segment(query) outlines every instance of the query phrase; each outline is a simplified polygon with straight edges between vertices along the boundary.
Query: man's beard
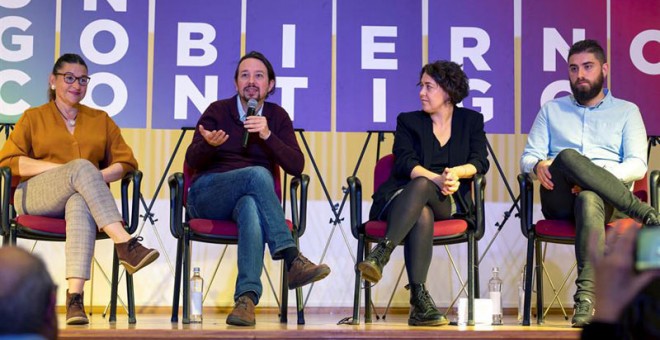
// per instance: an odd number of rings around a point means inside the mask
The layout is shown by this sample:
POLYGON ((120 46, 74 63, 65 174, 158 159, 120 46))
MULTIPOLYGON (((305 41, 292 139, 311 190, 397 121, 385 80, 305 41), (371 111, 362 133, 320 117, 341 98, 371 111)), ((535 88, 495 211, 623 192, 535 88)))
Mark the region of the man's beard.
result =
POLYGON ((603 88, 604 78, 602 74, 600 74, 593 84, 589 83, 590 87, 587 89, 580 89, 577 84, 571 83, 570 86, 575 99, 578 103, 582 104, 586 103, 600 94, 603 88))
POLYGON ((256 91, 256 97, 251 97, 247 95, 246 90, 248 87, 249 86, 245 86, 239 93, 239 95, 243 101, 247 103, 249 100, 253 98, 259 101, 263 100, 262 95, 258 87, 253 87, 253 91, 256 91))

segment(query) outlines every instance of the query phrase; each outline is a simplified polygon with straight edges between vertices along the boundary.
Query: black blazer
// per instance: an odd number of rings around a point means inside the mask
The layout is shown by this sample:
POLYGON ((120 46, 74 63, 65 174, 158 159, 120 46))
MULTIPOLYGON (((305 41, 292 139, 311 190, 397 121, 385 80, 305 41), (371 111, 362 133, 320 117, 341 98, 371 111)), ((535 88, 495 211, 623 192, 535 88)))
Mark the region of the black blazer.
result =
MULTIPOLYGON (((429 170, 432 160, 433 145, 436 141, 430 115, 422 111, 400 113, 397 122, 393 151, 395 158, 395 163, 389 178, 386 182, 382 184, 372 197, 374 201, 370 213, 370 219, 374 219, 396 191, 404 186, 411 180, 410 175, 413 168, 419 165, 429 170)), ((449 152, 449 166, 453 167, 468 163, 474 165, 478 174, 484 174, 489 170, 483 115, 475 111, 466 108, 454 107, 451 130, 451 140, 449 152)), ((471 179, 461 179, 459 192, 470 209, 472 203, 470 192, 471 179)))

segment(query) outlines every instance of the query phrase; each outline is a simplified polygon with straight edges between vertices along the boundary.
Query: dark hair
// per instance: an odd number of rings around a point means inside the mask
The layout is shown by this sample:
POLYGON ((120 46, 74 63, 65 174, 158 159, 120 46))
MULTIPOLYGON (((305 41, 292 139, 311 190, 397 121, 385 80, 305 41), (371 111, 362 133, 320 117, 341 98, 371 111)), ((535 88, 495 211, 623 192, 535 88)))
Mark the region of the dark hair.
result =
POLYGON ((47 320, 48 315, 55 317, 53 296, 55 286, 43 261, 38 257, 19 247, 2 247, 0 251, 3 255, 2 264, 5 268, 2 272, 3 279, 1 280, 3 287, 0 287, 0 320, 0 334, 43 334, 47 323, 53 320, 47 320), (9 266, 6 261, 13 261, 9 266))
POLYGON ((569 59, 572 55, 585 52, 594 54, 595 58, 599 60, 601 64, 605 64, 606 60, 605 54, 603 49, 599 43, 595 40, 588 39, 579 41, 572 45, 569 51, 568 57, 569 59))
MULTIPOLYGON (((86 63, 81 56, 71 53, 67 53, 59 57, 55 63, 52 70, 52 74, 55 75, 60 72, 59 71, 64 65, 65 63, 74 64, 79 64, 83 66, 87 69, 86 63)), ((49 101, 55 100, 55 91, 49 85, 48 90, 48 95, 49 101)))
POLYGON ((461 68, 461 66, 451 61, 439 60, 432 63, 426 64, 422 69, 420 73, 420 80, 425 73, 432 77, 437 84, 448 94, 452 104, 456 105, 469 95, 469 79, 461 68))
MULTIPOLYGON (((252 51, 242 56, 237 64, 235 72, 235 82, 238 78, 239 66, 245 59, 252 58, 260 60, 267 68, 267 72, 268 80, 276 81, 276 78, 274 70, 271 64, 268 60, 262 53, 256 51, 252 51)), ((274 87, 268 92, 268 95, 272 95, 275 91, 276 86, 272 86, 274 87)))

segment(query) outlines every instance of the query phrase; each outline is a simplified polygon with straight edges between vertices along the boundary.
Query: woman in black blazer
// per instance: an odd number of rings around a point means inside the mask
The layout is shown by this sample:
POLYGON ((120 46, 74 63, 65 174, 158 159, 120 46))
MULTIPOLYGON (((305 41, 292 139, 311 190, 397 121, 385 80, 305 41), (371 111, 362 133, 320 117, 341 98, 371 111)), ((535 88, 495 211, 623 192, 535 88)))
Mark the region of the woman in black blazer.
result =
POLYGON ((451 218, 453 213, 460 213, 461 207, 453 202, 452 196, 456 191, 468 206, 472 204, 469 185, 464 185, 477 173, 484 174, 489 168, 487 156, 483 116, 478 112, 456 106, 469 94, 468 78, 457 63, 446 61, 437 61, 423 66, 420 75, 420 98, 423 110, 403 113, 398 116, 393 151, 395 163, 389 178, 373 195, 374 200, 370 213, 370 219, 388 221, 386 236, 358 267, 364 279, 375 284, 382 276, 382 269, 388 261, 391 253, 396 246, 404 241, 404 255, 411 293, 409 325, 437 326, 448 324, 447 319, 437 309, 424 285, 432 258, 433 221, 451 218))

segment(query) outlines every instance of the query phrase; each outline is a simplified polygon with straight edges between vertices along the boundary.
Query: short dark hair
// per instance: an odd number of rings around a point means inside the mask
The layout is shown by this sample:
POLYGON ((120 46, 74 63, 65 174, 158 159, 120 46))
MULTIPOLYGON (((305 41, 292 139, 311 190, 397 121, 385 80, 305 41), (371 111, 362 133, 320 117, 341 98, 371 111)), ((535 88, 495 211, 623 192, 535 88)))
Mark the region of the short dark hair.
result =
POLYGON ((55 286, 43 261, 20 247, 0 247, 0 262, 3 267, 0 271, 3 275, 0 279, 0 321, 0 334, 43 334, 45 329, 48 315, 55 317, 54 304, 54 298, 55 286))
MULTIPOLYGON (((261 53, 256 51, 252 51, 242 56, 237 64, 235 72, 235 82, 238 78, 239 66, 245 59, 252 58, 260 60, 267 68, 267 72, 268 80, 276 81, 276 78, 274 70, 271 64, 267 58, 261 53)), ((272 86, 274 87, 268 92, 268 95, 272 95, 275 91, 276 86, 272 86)))
POLYGON ((606 57, 603 49, 597 40, 587 39, 585 40, 579 41, 573 44, 569 50, 568 58, 570 58, 572 55, 585 52, 594 54, 594 55, 603 65, 606 61, 606 57))
POLYGON ((425 73, 429 75, 449 96, 450 100, 455 105, 461 102, 469 93, 469 79, 461 68, 461 66, 454 62, 443 60, 438 60, 422 67, 420 74, 420 80, 425 73))
MULTIPOLYGON (((77 54, 70 53, 66 53, 59 57, 55 63, 52 70, 52 75, 56 75, 65 63, 75 64, 79 64, 83 66, 87 69, 87 65, 83 58, 77 54)), ((54 91, 49 85, 48 89, 48 93, 49 101, 54 101, 56 96, 54 91)))

